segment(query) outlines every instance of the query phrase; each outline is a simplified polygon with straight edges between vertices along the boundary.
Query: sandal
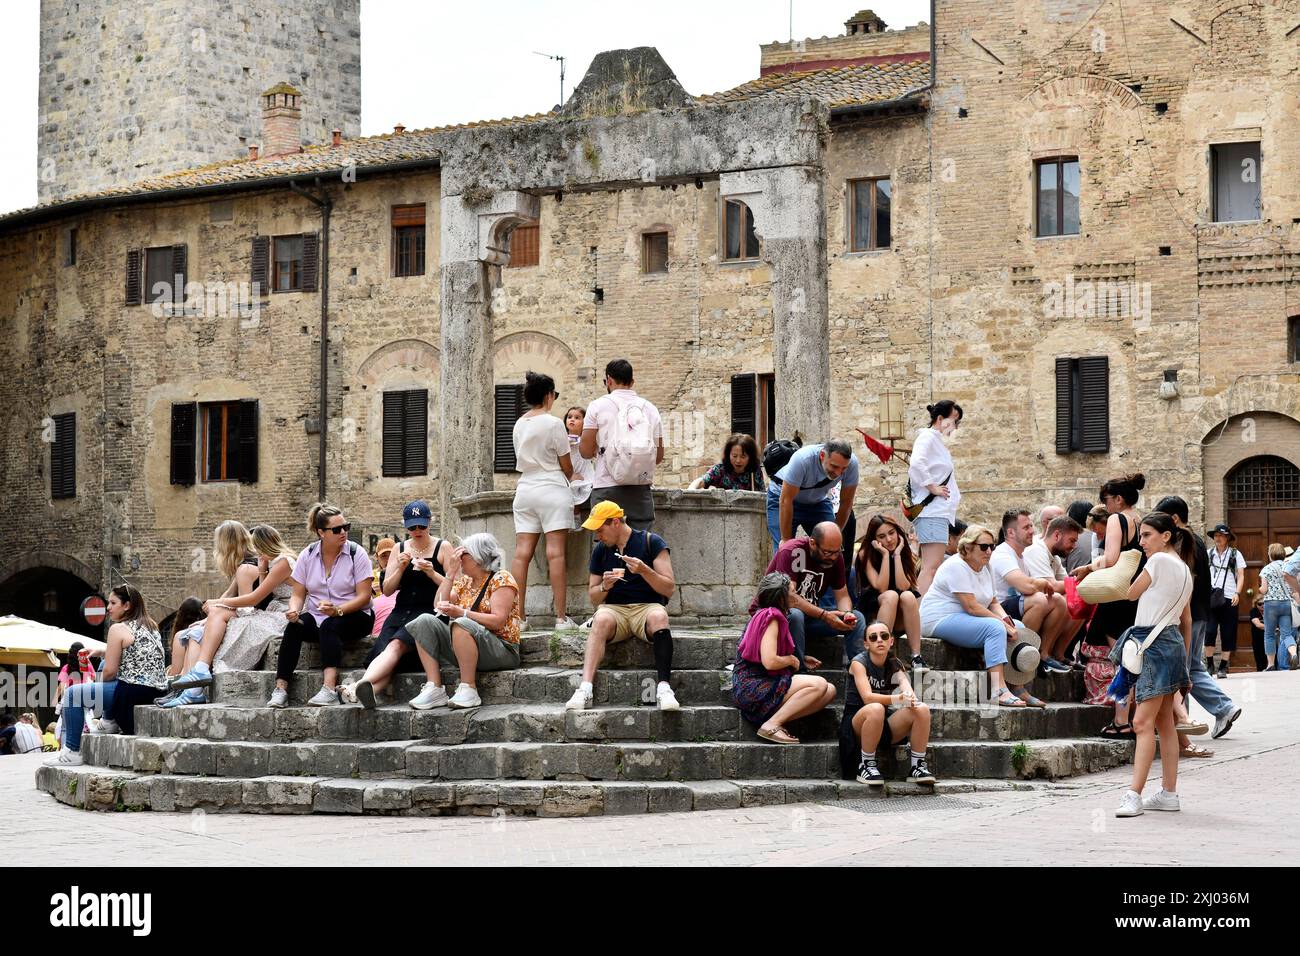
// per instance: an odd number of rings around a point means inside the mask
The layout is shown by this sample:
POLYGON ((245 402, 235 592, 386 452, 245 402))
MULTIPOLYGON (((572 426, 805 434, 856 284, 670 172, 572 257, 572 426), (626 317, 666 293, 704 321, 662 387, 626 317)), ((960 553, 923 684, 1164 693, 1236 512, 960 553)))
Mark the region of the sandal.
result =
POLYGON ((1038 709, 1047 709, 1047 704, 1033 695, 1026 691, 1021 695, 1016 696, 1024 702, 1026 706, 1038 709))
POLYGON ((756 734, 761 738, 770 742, 787 745, 792 744, 798 744, 799 740, 790 734, 782 727, 778 727, 770 731, 759 728, 756 734))
POLYGON ((1194 744, 1190 744, 1187 747, 1180 749, 1179 756, 1186 758, 1206 758, 1214 756, 1214 751, 1194 744))
POLYGON ((1193 721, 1190 718, 1176 725, 1176 732, 1180 734, 1193 735, 1202 735, 1208 732, 1209 728, 1207 724, 1193 721))
POLYGON ((1006 688, 1003 688, 997 699, 999 707, 1014 708, 1023 708, 1027 706, 1026 702, 1006 688))
POLYGON ((1120 740, 1135 740, 1136 736, 1131 723, 1121 724, 1118 725, 1112 722, 1102 729, 1097 735, 1105 739, 1120 740))

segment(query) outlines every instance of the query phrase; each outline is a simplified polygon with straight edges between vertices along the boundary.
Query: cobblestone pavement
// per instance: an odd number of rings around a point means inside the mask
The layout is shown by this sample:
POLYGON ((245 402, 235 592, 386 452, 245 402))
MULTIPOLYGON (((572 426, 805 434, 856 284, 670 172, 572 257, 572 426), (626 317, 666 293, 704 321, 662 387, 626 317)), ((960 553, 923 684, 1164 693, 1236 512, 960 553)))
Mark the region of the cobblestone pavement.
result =
MULTIPOLYGON (((1300 859, 1300 827, 1291 826, 1295 793, 1300 792, 1300 673, 1231 676, 1223 684, 1246 713, 1228 737, 1199 740, 1217 751, 1212 759, 1180 761, 1181 811, 1117 820, 1112 813, 1131 774, 1128 767, 1027 790, 996 789, 829 804, 807 804, 735 810, 578 819, 273 816, 222 814, 84 812, 63 806, 33 788, 33 775, 43 755, 0 758, 0 839, 10 863, 44 865, 66 858, 72 829, 81 865, 120 865, 124 857, 147 865, 184 860, 187 865, 438 864, 848 865, 880 862, 883 853, 893 862, 938 865, 978 863, 1232 866, 1293 864, 1300 859)), ((1158 786, 1159 763, 1148 786, 1158 786)))

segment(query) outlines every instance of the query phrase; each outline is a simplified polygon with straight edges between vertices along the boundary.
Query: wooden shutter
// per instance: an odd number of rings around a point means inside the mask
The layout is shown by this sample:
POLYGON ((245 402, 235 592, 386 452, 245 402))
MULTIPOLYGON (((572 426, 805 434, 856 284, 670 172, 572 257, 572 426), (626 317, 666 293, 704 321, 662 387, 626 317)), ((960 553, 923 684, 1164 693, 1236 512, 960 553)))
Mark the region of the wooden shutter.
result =
POLYGON ((51 498, 56 499, 67 499, 74 498, 76 494, 76 440, 75 413, 67 413, 53 417, 55 428, 54 440, 51 445, 51 498))
POLYGON ((125 286, 125 305, 129 306, 142 304, 142 251, 137 249, 127 251, 125 286))
POLYGON ((511 472, 516 470, 516 461, 513 444, 513 430, 515 423, 525 410, 522 385, 496 385, 495 390, 495 423, 494 472, 511 472))
POLYGON ((1109 409, 1108 356, 1079 358, 1081 437, 1081 450, 1085 452, 1109 452, 1109 409))
POLYGON ((1055 364, 1056 382, 1056 450, 1058 454, 1067 454, 1073 450, 1072 435, 1073 415, 1072 400, 1073 396, 1072 381, 1072 359, 1058 357, 1055 364))
POLYGON ((250 282, 256 289, 255 295, 265 295, 270 292, 269 275, 270 238, 266 236, 255 236, 252 240, 251 267, 250 282))
POLYGON ((539 228, 537 224, 517 226, 510 234, 510 248, 509 267, 522 267, 535 266, 539 264, 539 228))
POLYGON ((319 269, 319 233, 307 233, 302 236, 302 243, 303 257, 301 273, 301 292, 317 292, 319 269))
POLYGON ((382 451, 382 475, 386 477, 401 477, 404 473, 405 456, 403 443, 405 431, 405 393, 400 391, 383 392, 382 451))
POLYGON ((403 471, 406 476, 422 475, 427 472, 427 439, 428 391, 423 389, 405 391, 405 429, 403 441, 403 471))
POLYGON ((196 403, 173 403, 171 407, 171 484, 180 485, 191 485, 195 484, 196 464, 196 426, 197 408, 196 403))
POLYGON ((238 419, 237 428, 238 452, 237 463, 238 479, 241 483, 250 484, 258 482, 259 469, 258 448, 258 400, 240 400, 238 404, 238 419))
POLYGON ((183 244, 172 245, 172 276, 180 276, 179 280, 172 279, 169 281, 178 282, 180 287, 173 289, 173 302, 180 304, 185 302, 185 288, 187 277, 187 246, 183 244))
POLYGON ((754 436, 757 436, 757 376, 753 373, 731 376, 731 432, 754 436))
POLYGON ((392 226, 396 228, 414 226, 424 226, 426 222, 426 204, 396 206, 392 207, 392 226))

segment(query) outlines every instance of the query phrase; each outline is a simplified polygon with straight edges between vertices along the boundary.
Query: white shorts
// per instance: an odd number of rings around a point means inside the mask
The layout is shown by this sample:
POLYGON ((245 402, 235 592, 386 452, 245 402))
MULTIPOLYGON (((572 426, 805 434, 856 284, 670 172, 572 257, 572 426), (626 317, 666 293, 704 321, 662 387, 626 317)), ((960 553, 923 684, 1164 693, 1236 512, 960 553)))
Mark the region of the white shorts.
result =
POLYGON ((568 485, 561 476, 560 484, 548 479, 540 481, 529 481, 526 477, 518 487, 513 504, 514 525, 516 533, 538 533, 572 529, 574 525, 574 508, 573 497, 568 485))

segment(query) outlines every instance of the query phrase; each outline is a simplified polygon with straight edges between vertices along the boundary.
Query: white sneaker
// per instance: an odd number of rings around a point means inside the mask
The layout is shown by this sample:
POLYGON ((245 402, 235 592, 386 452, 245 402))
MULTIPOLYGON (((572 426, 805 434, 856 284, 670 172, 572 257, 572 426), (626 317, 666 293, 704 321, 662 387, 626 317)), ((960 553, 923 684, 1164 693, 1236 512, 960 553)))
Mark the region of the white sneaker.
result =
POLYGON ((481 706, 482 701, 476 689, 464 683, 460 683, 455 693, 447 703, 450 708, 467 709, 481 706))
POLYGON ((671 688, 666 682, 662 682, 658 685, 656 693, 657 706, 660 711, 676 711, 680 710, 680 705, 671 688))
POLYGON ((99 719, 97 726, 96 733, 103 734, 119 734, 122 732, 118 723, 110 718, 106 717, 99 719))
POLYGON ((555 630, 574 630, 579 629, 579 625, 569 617, 557 618, 555 622, 555 630))
POLYGON ((409 702, 409 706, 418 710, 425 710, 448 705, 448 697, 444 688, 431 682, 426 682, 418 696, 409 702))
POLYGON ((593 691, 585 691, 582 687, 578 687, 574 692, 570 699, 565 703, 565 710, 581 711, 590 708, 593 703, 593 691))
POLYGON ((1180 802, 1177 793, 1168 792, 1162 788, 1159 792, 1149 796, 1143 796, 1141 802, 1143 808, 1147 810, 1164 811, 1180 811, 1180 802))
POLYGON ((326 706, 335 705, 340 703, 339 693, 336 689, 325 686, 323 686, 312 698, 307 701, 307 706, 326 706))
POLYGON ((288 697, 287 690, 277 686, 273 691, 269 700, 267 706, 271 708, 285 708, 288 704, 288 697))
POLYGON ((1120 806, 1115 812, 1115 817, 1133 817, 1144 813, 1142 795, 1130 789, 1125 791, 1120 806))
POLYGON ((80 766, 83 762, 81 755, 78 751, 73 751, 66 748, 60 750, 57 754, 43 761, 43 764, 47 766, 80 766))
POLYGON ((341 702, 347 704, 355 704, 359 702, 355 691, 355 684, 341 684, 338 689, 339 697, 341 702))
POLYGON ((579 629, 590 629, 594 620, 594 614, 593 617, 587 620, 580 625, 579 624, 579 629))

